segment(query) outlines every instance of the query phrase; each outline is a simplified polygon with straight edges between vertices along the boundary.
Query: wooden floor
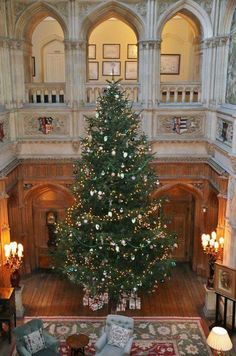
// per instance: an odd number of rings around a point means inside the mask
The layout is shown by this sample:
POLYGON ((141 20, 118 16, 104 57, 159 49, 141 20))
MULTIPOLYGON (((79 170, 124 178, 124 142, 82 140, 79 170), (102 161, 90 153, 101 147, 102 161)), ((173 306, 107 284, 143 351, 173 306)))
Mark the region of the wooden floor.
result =
MULTIPOLYGON (((104 308, 96 312, 91 311, 88 307, 83 307, 82 302, 83 292, 81 288, 70 283, 68 280, 62 279, 55 274, 47 272, 39 272, 21 280, 24 286, 23 293, 23 304, 25 307, 25 315, 30 316, 56 316, 60 315, 67 316, 71 315, 80 316, 100 316, 107 315, 107 309, 104 308)), ((187 264, 179 264, 174 271, 171 279, 160 285, 159 289, 154 294, 142 295, 142 309, 138 311, 128 310, 123 314, 135 316, 203 316, 204 296, 205 298, 204 285, 204 280, 198 277, 192 272, 187 264)))
MULTIPOLYGON (((23 301, 26 316, 105 316, 108 312, 105 308, 97 312, 93 312, 86 307, 82 307, 83 290, 78 287, 50 272, 44 272, 40 271, 22 279, 21 285, 24 285, 23 292, 23 301)), ((201 316, 205 321, 208 326, 212 321, 205 319, 203 313, 203 309, 205 298, 204 284, 205 280, 199 277, 189 268, 188 264, 178 264, 173 273, 172 278, 160 286, 159 290, 154 294, 146 295, 142 296, 142 309, 138 311, 129 310, 121 314, 133 316, 201 316)), ((7 356, 11 355, 11 348, 6 339, 0 338, 0 356, 7 356)), ((236 335, 233 335, 232 340, 235 348, 226 355, 230 356, 236 356, 236 335)), ((24 321, 18 318, 17 325, 21 324, 24 321)))

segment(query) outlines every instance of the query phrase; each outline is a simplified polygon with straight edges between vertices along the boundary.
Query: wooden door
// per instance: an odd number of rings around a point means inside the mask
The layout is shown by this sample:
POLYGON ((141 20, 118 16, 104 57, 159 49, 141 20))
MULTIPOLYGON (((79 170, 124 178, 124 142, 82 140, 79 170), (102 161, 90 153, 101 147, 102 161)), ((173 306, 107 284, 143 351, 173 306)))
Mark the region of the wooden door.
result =
POLYGON ((33 202, 32 210, 33 212, 33 234, 34 244, 36 259, 35 264, 36 268, 50 268, 52 260, 50 254, 50 250, 48 246, 49 234, 49 230, 47 218, 49 212, 54 212, 58 222, 64 220, 66 213, 66 208, 72 205, 72 197, 60 191, 51 190, 47 188, 43 188, 41 194, 38 194, 37 198, 33 202))
POLYGON ((37 268, 50 268, 52 262, 50 257, 48 244, 49 236, 48 226, 46 220, 47 213, 50 211, 56 211, 58 220, 63 220, 65 216, 65 209, 59 208, 58 206, 55 210, 55 206, 47 207, 34 207, 34 224, 35 240, 35 244, 37 264, 37 268))
POLYGON ((193 238, 194 224, 194 201, 191 194, 185 192, 184 198, 181 194, 175 195, 168 194, 168 202, 165 202, 163 207, 164 209, 164 215, 167 220, 167 224, 169 231, 176 233, 178 237, 177 242, 178 248, 173 251, 173 257, 178 261, 186 262, 191 261, 192 257, 193 238))

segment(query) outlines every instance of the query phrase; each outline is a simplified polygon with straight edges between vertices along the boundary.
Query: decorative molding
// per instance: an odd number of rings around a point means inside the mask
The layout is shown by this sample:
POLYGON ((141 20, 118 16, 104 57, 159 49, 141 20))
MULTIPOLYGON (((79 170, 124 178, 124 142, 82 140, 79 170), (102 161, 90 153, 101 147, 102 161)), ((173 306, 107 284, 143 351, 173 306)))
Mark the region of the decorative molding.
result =
POLYGON ((229 43, 229 35, 225 35, 227 36, 218 36, 205 39, 203 43, 204 43, 205 48, 211 48, 225 46, 229 43))
POLYGON ((54 1, 50 3, 52 4, 51 5, 56 8, 56 9, 60 14, 61 15, 65 18, 69 17, 68 16, 68 1, 54 1))
POLYGON ((195 182, 191 183, 191 185, 201 191, 205 190, 204 189, 204 183, 202 182, 195 182))
POLYGON ((137 4, 136 5, 136 11, 144 18, 146 17, 147 13, 147 2, 146 0, 142 0, 137 4))
POLYGON ((74 152, 77 153, 80 147, 80 141, 76 140, 78 141, 72 141, 72 147, 74 152))
POLYGON ((205 10, 208 14, 209 15, 211 14, 213 6, 213 1, 215 0, 193 0, 196 2, 203 8, 205 9, 205 10))
POLYGON ((8 175, 11 172, 19 165, 20 161, 16 158, 12 161, 5 167, 0 171, 0 177, 4 177, 8 175))
POLYGON ((236 173, 236 156, 229 155, 230 160, 233 172, 234 172, 235 175, 236 173))
POLYGON ((70 41, 66 40, 65 42, 64 40, 65 45, 65 49, 68 50, 86 50, 86 48, 87 42, 82 40, 78 41, 70 41))
POLYGON ((29 1, 29 3, 25 3, 27 2, 20 0, 22 1, 15 1, 13 2, 14 6, 15 17, 16 19, 17 20, 20 16, 31 4, 29 1))
POLYGON ((148 40, 143 40, 138 42, 141 48, 144 49, 148 50, 151 49, 160 49, 161 45, 161 40, 159 39, 155 40, 152 39, 148 40))
MULTIPOLYGON (((55 115, 52 120, 51 126, 51 130, 52 131, 48 132, 48 136, 69 135, 68 120, 69 119, 62 114, 55 114, 55 115)), ((40 136, 44 135, 40 128, 40 123, 38 119, 38 118, 27 115, 23 119, 23 128, 24 132, 23 135, 26 136, 40 136)))
POLYGON ((175 3, 176 3, 176 0, 159 0, 159 13, 161 14, 166 11, 169 7, 175 3))
POLYGON ((33 186, 33 184, 31 183, 24 183, 23 188, 24 190, 28 190, 32 188, 33 186))
POLYGON ((9 118, 7 117, 3 118, 0 118, 0 146, 5 143, 10 141, 10 133, 9 118))
POLYGON ((233 135, 233 122, 226 120, 222 118, 217 117, 216 136, 216 140, 230 147, 232 147, 233 135))
POLYGON ((164 116, 157 116, 157 129, 155 133, 154 131, 154 135, 165 134, 171 135, 192 136, 202 137, 203 135, 203 124, 205 120, 205 116, 192 116, 178 115, 174 116, 166 115, 164 116))

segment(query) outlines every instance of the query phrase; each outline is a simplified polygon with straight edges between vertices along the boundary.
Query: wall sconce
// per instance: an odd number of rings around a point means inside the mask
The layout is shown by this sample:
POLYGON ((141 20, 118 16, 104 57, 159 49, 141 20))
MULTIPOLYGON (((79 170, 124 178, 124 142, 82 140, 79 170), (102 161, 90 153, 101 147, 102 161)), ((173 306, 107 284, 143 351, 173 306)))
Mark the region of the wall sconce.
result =
POLYGON ((213 288, 214 280, 214 266, 215 262, 219 259, 222 259, 223 255, 224 242, 224 238, 222 237, 218 238, 217 240, 217 235, 215 231, 214 231, 210 234, 212 235, 206 234, 202 234, 201 239, 202 246, 205 254, 207 254, 209 257, 208 261, 209 265, 209 276, 207 282, 207 286, 208 290, 213 288))
POLYGON ((22 264, 23 254, 23 245, 19 243, 18 245, 17 242, 11 242, 10 244, 6 244, 4 247, 5 255, 6 260, 5 265, 11 272, 10 279, 12 287, 16 288, 20 288, 19 284, 20 280, 19 270, 22 264))
POLYGON ((206 206, 202 206, 202 213, 204 213, 204 215, 207 211, 207 207, 206 206))

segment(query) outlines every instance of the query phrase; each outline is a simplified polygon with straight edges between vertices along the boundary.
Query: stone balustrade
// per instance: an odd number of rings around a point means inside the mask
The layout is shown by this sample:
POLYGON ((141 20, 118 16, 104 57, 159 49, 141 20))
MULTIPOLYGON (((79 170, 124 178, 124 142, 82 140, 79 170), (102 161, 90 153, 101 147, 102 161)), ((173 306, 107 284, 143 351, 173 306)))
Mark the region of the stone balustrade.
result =
MULTIPOLYGON (((102 94, 108 84, 100 83, 102 84, 95 84, 87 83, 86 86, 86 100, 87 104, 96 104, 96 99, 97 101, 98 96, 102 94)), ((130 84, 122 84, 122 88, 126 91, 127 98, 134 103, 138 103, 139 99, 139 86, 138 82, 133 84, 129 83, 130 84)))
MULTIPOLYGON (((161 83, 161 104, 188 104, 201 103, 201 84, 198 82, 186 83, 173 83, 167 82, 165 83, 161 83)), ((26 86, 26 102, 33 104, 48 104, 65 103, 65 83, 28 83, 26 86)), ((103 83, 86 83, 86 104, 96 105, 96 101, 98 97, 106 88, 107 84, 103 83)), ((126 91, 129 100, 135 103, 139 103, 139 90, 140 88, 138 83, 127 84, 122 84, 122 88, 126 91)))
POLYGON ((53 104, 64 103, 65 101, 65 83, 27 83, 26 86, 26 101, 27 103, 36 104, 53 104))
POLYGON ((199 82, 192 82, 175 83, 168 82, 164 83, 161 83, 161 103, 166 104, 186 104, 201 103, 201 83, 199 82))

